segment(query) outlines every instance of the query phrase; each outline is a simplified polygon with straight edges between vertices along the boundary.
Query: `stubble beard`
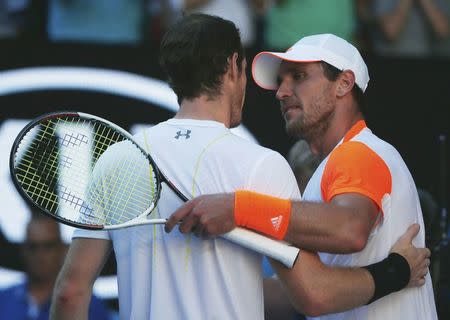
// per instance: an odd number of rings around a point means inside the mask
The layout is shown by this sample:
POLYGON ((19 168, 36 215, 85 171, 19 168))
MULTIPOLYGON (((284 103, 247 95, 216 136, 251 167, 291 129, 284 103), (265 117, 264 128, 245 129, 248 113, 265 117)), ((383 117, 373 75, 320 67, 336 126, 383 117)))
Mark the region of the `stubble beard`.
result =
POLYGON ((311 114, 307 114, 303 113, 296 118, 286 122, 286 131, 289 136, 298 139, 304 139, 309 143, 319 138, 326 132, 329 127, 332 116, 334 112, 334 108, 331 103, 326 103, 324 107, 319 107, 318 108, 319 104, 313 107, 313 110, 319 110, 311 114))

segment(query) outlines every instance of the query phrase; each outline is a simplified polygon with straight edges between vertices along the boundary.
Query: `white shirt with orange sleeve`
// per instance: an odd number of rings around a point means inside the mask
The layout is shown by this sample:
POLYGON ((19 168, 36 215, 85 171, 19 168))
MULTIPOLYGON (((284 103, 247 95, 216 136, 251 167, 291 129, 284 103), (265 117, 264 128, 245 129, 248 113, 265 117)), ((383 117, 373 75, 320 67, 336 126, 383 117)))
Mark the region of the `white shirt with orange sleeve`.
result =
MULTIPOLYGON (((420 223, 420 231, 413 244, 420 247, 425 247, 425 236, 423 219, 416 187, 412 177, 406 165, 398 152, 394 147, 377 137, 366 126, 365 121, 359 121, 353 126, 342 140, 319 166, 306 187, 303 199, 306 201, 329 202, 337 195, 347 193, 357 193, 367 196, 377 204, 380 210, 377 222, 370 235, 366 246, 362 251, 351 254, 339 254, 319 253, 321 259, 325 264, 340 266, 363 266, 377 262, 385 258, 393 245, 412 223, 420 223)), ((389 295, 371 304, 340 313, 314 318, 324 320, 374 320, 415 319, 420 320, 437 319, 431 277, 427 273, 425 286, 415 288, 408 288, 389 295)))

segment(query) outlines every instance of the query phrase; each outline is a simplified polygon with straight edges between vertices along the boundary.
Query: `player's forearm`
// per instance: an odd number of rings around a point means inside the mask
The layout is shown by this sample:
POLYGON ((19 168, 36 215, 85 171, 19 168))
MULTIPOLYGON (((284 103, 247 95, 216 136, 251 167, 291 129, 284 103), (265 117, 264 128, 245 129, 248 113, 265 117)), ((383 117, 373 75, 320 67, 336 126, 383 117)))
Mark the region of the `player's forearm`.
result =
POLYGON ((412 5, 413 0, 401 0, 393 12, 380 16, 378 20, 380 25, 380 27, 384 34, 386 38, 390 41, 395 41, 404 27, 405 23, 412 5))
MULTIPOLYGON (((366 197, 359 194, 348 193, 334 196, 329 204, 300 201, 292 201, 288 199, 282 199, 248 191, 236 191, 234 198, 234 211, 235 225, 251 229, 277 239, 283 239, 300 248, 316 252, 349 253, 360 251, 365 247, 378 210, 374 202, 366 197)), ((232 203, 228 207, 233 208, 232 203)))
POLYGON ((430 0, 421 0, 420 2, 422 6, 426 16, 430 23, 436 35, 441 38, 446 38, 449 34, 449 22, 445 13, 440 10, 436 5, 434 1, 430 0))
POLYGON ((323 265, 317 255, 302 250, 298 259, 298 263, 290 270, 283 267, 277 263, 272 263, 289 296, 292 303, 298 311, 311 316, 316 316, 329 313, 335 313, 351 309, 365 304, 370 300, 374 293, 375 288, 373 280, 369 272, 363 269, 357 268, 331 268, 323 265))
POLYGON ((316 252, 347 253, 356 252, 361 250, 365 247, 370 229, 370 227, 364 215, 357 210, 332 204, 328 204, 305 202, 293 202, 292 205, 290 221, 287 233, 284 239, 289 242, 301 248, 316 252))

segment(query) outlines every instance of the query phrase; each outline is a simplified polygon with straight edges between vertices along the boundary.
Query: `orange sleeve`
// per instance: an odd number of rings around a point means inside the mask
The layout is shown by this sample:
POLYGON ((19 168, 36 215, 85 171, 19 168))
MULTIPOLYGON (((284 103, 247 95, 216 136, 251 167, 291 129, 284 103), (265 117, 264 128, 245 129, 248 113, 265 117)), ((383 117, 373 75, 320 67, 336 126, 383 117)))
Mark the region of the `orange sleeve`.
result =
POLYGON ((358 193, 367 196, 375 202, 380 210, 382 209, 382 198, 386 193, 390 194, 392 187, 392 178, 389 169, 383 159, 371 149, 361 142, 354 141, 350 141, 342 144, 335 149, 331 154, 325 167, 321 182, 321 188, 322 196, 325 202, 330 202, 333 197, 339 194, 348 193, 358 193))

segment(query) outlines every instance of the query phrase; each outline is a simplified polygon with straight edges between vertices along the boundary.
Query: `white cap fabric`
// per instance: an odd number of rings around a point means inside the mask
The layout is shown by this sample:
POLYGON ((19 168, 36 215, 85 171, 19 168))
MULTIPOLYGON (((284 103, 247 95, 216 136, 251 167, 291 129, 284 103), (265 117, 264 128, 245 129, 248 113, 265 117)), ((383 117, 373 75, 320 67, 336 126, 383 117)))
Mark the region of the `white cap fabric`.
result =
POLYGON ((300 40, 284 53, 278 52, 262 52, 255 56, 252 66, 252 74, 256 84, 265 89, 271 90, 275 90, 279 87, 276 80, 279 67, 282 60, 294 62, 313 62, 324 61, 340 70, 352 70, 355 76, 355 81, 358 86, 364 93, 370 80, 367 67, 359 51, 351 44, 345 40, 332 34, 319 34, 305 37, 300 40))

